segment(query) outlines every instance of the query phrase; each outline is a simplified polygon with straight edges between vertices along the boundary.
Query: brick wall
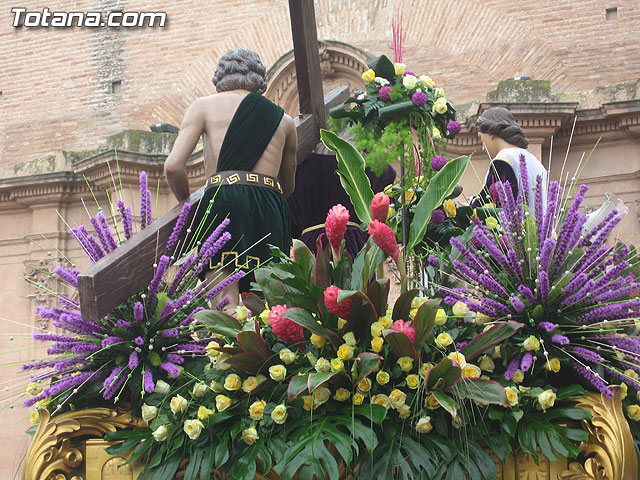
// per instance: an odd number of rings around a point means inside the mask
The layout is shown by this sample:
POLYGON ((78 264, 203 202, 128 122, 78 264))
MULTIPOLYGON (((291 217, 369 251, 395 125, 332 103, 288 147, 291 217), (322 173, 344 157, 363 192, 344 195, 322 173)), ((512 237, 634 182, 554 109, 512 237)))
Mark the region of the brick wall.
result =
MULTIPOLYGON (((188 104, 196 97, 214 92, 210 78, 218 58, 230 47, 245 46, 259 51, 268 66, 291 48, 287 0, 187 0, 162 3, 169 19, 165 28, 113 29, 104 28, 34 29, 14 29, 9 6, 0 8, 0 178, 14 175, 14 166, 62 150, 94 149, 108 136, 130 127, 144 129, 154 122, 179 123, 188 104), (121 81, 121 93, 110 93, 113 81, 121 81)), ((488 0, 402 0, 315 0, 319 37, 345 42, 375 53, 390 53, 391 17, 398 6, 404 11, 407 50, 405 60, 416 73, 428 72, 437 82, 445 86, 449 97, 459 103, 480 99, 502 79, 519 75, 551 80, 553 91, 576 91, 640 78, 640 4, 634 1, 588 0, 540 0, 536 1, 488 0), (605 9, 618 6, 617 20, 605 20, 605 9)), ((89 11, 118 9, 157 11, 159 3, 146 0, 52 0, 46 2, 29 2, 29 10, 89 11)))

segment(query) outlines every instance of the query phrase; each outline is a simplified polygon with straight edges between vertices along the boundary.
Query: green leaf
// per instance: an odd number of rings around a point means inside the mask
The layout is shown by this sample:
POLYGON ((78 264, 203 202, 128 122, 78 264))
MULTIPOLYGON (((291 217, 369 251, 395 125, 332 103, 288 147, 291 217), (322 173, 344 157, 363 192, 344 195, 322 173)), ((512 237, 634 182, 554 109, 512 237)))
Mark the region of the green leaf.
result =
POLYGON ((443 392, 439 391, 433 391, 432 393, 438 402, 446 411, 450 413, 452 417, 456 416, 459 406, 455 400, 451 397, 443 392))
POLYGON ((383 420, 385 419, 388 412, 386 408, 379 405, 370 404, 368 405, 362 405, 353 407, 354 415, 358 415, 363 417, 367 420, 370 420, 377 424, 382 424, 383 420))
POLYGON ((243 370, 248 373, 256 373, 266 366, 272 363, 269 359, 264 357, 262 354, 254 352, 243 352, 234 354, 230 357, 224 360, 224 363, 243 370))
POLYGON ((390 82, 393 83, 395 79, 395 69, 394 65, 386 55, 382 55, 371 60, 368 64, 369 68, 375 72, 376 77, 380 77, 384 78, 390 82))
POLYGON ((363 352, 357 356, 355 360, 355 364, 358 373, 353 383, 356 384, 369 375, 379 367, 380 363, 383 359, 383 357, 374 353, 368 352, 363 352))
POLYGON ((158 292, 157 297, 157 303, 154 318, 157 319, 159 318, 161 313, 169 299, 169 297, 166 293, 162 292, 158 292))
POLYGON ((474 337, 461 351, 467 360, 470 360, 477 356, 489 348, 500 343, 514 335, 518 330, 524 326, 522 323, 511 321, 507 322, 501 323, 495 325, 488 330, 474 337))
POLYGON ((416 207, 415 215, 411 223, 409 242, 407 246, 408 251, 413 250, 416 245, 421 242, 424 236, 433 211, 444 202, 446 198, 453 190, 460 180, 466 168, 469 161, 470 156, 462 156, 450 161, 433 177, 416 207))
POLYGON ((328 148, 336 153, 338 164, 338 172, 342 186, 349 197, 354 207, 355 212, 360 221, 368 224, 372 219, 370 209, 370 205, 373 195, 369 179, 365 172, 365 163, 363 158, 354 146, 348 142, 340 138, 334 133, 323 129, 320 133, 324 143, 328 148))
POLYGON ((427 371, 425 379, 426 389, 431 391, 435 388, 444 389, 451 387, 461 378, 461 368, 458 366, 454 366, 452 360, 448 358, 444 358, 436 365, 427 371))
POLYGON ((246 352, 259 354, 262 359, 261 363, 268 362, 273 353, 266 342, 258 332, 245 330, 238 333, 236 337, 237 341, 246 352))
POLYGON ((310 278, 313 273, 314 269, 315 259, 312 252, 309 249, 303 242, 297 239, 293 239, 293 261, 299 265, 305 278, 310 278))
POLYGON ((255 294, 250 292, 243 292, 241 295, 242 302, 246 308, 250 310, 255 317, 265 310, 266 306, 263 300, 255 294))
POLYGON ((400 319, 407 321, 409 318, 409 314, 411 309, 411 305, 414 298, 419 294, 419 290, 413 289, 401 294, 395 302, 392 314, 392 318, 394 321, 400 319))
POLYGON ((210 476, 212 468, 214 463, 215 449, 213 445, 210 445, 205 449, 201 464, 200 475, 200 479, 203 480, 210 476))
POLYGON ((476 378, 461 378, 453 387, 453 391, 462 398, 469 398, 476 401, 495 404, 504 405, 508 402, 505 390, 503 386, 496 382, 491 380, 476 378))
POLYGON ((295 398, 305 391, 308 387, 308 375, 293 375, 290 380, 287 392, 288 397, 288 401, 291 403, 295 398))
POLYGON ((301 308, 290 308, 283 313, 282 316, 291 320, 307 329, 313 333, 328 340, 337 347, 344 342, 342 340, 335 332, 324 327, 307 311, 301 308))
POLYGON ((420 306, 414 318, 414 327, 416 331, 414 343, 416 351, 422 351, 422 348, 433 329, 435 324, 435 319, 441 300, 442 299, 432 299, 434 300, 429 300, 420 306))
MULTIPOLYGON (((525 231, 525 247, 527 254, 527 260, 529 268, 535 269, 537 264, 535 258, 538 253, 538 231, 534 216, 530 215, 524 219, 525 231)), ((526 268, 523 265, 523 270, 526 268)))
POLYGON ((229 456, 229 452, 227 447, 229 438, 229 432, 224 431, 215 445, 214 465, 217 470, 228 460, 229 456))
POLYGON ((416 110, 416 108, 412 101, 407 101, 395 104, 389 105, 379 109, 378 113, 381 118, 388 119, 392 119, 396 117, 405 117, 412 111, 416 110))
POLYGON ((387 301, 390 289, 390 281, 386 278, 378 279, 370 282, 367 288, 367 294, 377 313, 378 317, 381 317, 385 315, 387 308, 387 301))
POLYGON ((384 339, 390 346, 394 354, 397 358, 404 357, 409 357, 415 360, 416 358, 416 353, 415 349, 407 335, 401 332, 389 329, 385 329, 383 332, 384 339))
POLYGON ((201 464, 202 458, 204 451, 200 448, 196 448, 191 452, 191 456, 189 462, 185 471, 184 480, 195 480, 201 464))
POLYGON ((242 329, 242 323, 232 316, 231 316, 219 311, 209 310, 203 310, 198 312, 194 316, 194 318, 207 326, 212 332, 229 337, 235 337, 242 329))
POLYGON ((322 246, 322 235, 319 235, 316 244, 316 256, 314 274, 314 284, 323 289, 323 290, 331 285, 331 277, 330 270, 331 270, 328 253, 329 249, 329 244, 325 247, 322 246))
POLYGON ((307 388, 310 394, 311 393, 323 384, 327 382, 332 378, 337 375, 341 375, 343 372, 312 372, 307 375, 307 388))

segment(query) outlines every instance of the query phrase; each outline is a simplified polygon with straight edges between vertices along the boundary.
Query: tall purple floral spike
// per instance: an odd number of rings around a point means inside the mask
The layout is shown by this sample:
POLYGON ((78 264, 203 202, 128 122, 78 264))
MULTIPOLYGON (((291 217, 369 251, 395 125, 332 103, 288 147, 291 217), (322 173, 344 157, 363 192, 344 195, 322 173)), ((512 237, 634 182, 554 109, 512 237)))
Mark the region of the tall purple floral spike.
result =
MULTIPOLYGON (((640 317, 640 298, 630 298, 640 290, 640 284, 630 272, 629 248, 609 246, 607 239, 621 219, 619 212, 614 210, 588 232, 583 231, 587 218, 580 210, 588 188, 584 185, 576 188, 575 197, 569 205, 558 182, 550 182, 546 200, 542 178, 537 176, 534 186, 533 205, 528 204, 528 192, 531 187, 524 159, 520 159, 521 187, 518 198, 514 200, 509 183, 497 183, 494 188, 498 201, 500 227, 490 231, 477 217, 473 218, 473 241, 464 243, 458 238, 451 239, 451 245, 462 255, 449 259, 459 278, 468 283, 469 287, 448 289, 444 301, 448 304, 463 301, 471 311, 490 316, 492 321, 520 322, 517 343, 502 351, 510 355, 499 368, 507 380, 511 380, 517 369, 548 375, 544 368, 548 357, 557 358, 570 365, 594 388, 608 396, 612 394, 607 385, 607 376, 619 381, 629 369, 640 372, 640 338, 623 333, 634 327, 634 320, 640 317), (525 352, 522 341, 530 336, 537 337, 542 348, 525 352), (598 366, 606 366, 604 377, 595 373, 598 366)), ((570 198, 573 191, 564 194, 570 198)))

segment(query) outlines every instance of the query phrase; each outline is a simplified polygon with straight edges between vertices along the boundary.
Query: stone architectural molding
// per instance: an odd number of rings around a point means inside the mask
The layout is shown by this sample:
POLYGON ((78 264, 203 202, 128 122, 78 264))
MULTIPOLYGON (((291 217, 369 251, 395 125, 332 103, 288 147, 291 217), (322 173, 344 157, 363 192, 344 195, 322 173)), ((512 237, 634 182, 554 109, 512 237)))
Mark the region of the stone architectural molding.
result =
MULTIPOLYGON (((71 267, 71 263, 64 257, 51 255, 46 258, 35 260, 26 260, 23 262, 24 266, 24 278, 30 285, 31 292, 28 296, 36 307, 42 307, 49 308, 54 306, 57 293, 61 293, 62 284, 55 278, 54 270, 57 265, 66 268, 71 267)), ((40 329, 48 329, 49 320, 38 317, 37 326, 40 329)))

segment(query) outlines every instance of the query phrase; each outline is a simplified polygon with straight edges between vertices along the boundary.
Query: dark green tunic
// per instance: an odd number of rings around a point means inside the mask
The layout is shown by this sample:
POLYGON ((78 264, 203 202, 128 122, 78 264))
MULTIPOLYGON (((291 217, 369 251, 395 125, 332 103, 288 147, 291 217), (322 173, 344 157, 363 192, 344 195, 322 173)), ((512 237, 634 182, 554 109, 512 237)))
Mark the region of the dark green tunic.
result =
MULTIPOLYGON (((201 224, 197 237, 203 242, 225 217, 229 216, 230 222, 227 230, 231 235, 231 239, 219 254, 213 258, 210 264, 210 269, 221 264, 248 270, 271 258, 268 244, 275 245, 288 254, 291 242, 289 209, 285 197, 273 190, 255 185, 223 185, 209 187, 205 192, 198 208, 193 226, 196 231, 201 224), (270 235, 265 239, 260 241, 265 235, 270 235)), ((257 162, 270 142, 284 115, 283 109, 258 93, 251 93, 244 98, 238 107, 226 132, 219 155, 216 172, 235 170, 252 171, 257 162)))

